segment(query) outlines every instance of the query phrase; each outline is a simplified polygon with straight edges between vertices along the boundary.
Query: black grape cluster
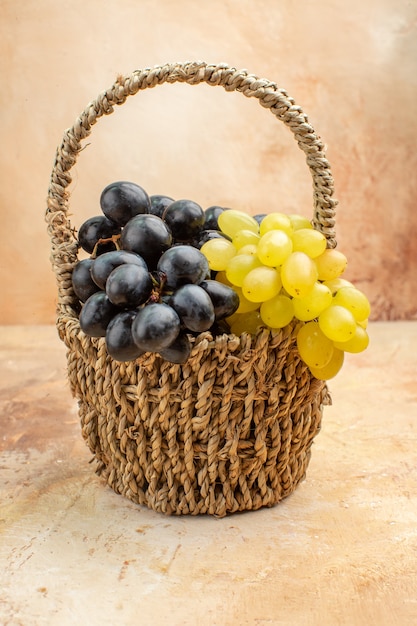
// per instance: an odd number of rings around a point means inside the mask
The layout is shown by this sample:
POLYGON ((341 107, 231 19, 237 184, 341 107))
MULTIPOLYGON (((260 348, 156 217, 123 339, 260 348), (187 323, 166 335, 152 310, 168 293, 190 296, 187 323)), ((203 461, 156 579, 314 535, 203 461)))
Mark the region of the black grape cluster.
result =
POLYGON ((235 313, 239 305, 239 298, 233 289, 213 279, 206 257, 198 249, 209 239, 225 236, 218 231, 217 218, 224 209, 220 207, 211 207, 205 210, 192 200, 177 200, 161 195, 149 196, 143 188, 132 182, 119 181, 106 186, 100 197, 101 215, 92 217, 83 223, 78 232, 78 245, 91 256, 78 261, 72 272, 72 283, 74 291, 81 304, 79 319, 82 332, 92 337, 104 337, 109 355, 117 361, 133 361, 146 352, 153 352, 174 363, 183 363, 188 359, 191 349, 190 336, 209 330, 214 334, 230 331, 224 319, 235 313))

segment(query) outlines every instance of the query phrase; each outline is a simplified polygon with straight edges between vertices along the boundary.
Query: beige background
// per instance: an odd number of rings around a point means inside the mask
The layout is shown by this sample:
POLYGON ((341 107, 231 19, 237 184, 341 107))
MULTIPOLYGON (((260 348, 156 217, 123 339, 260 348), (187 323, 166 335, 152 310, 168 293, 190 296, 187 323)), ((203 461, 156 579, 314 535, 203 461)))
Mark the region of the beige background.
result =
MULTIPOLYGON (((338 224, 339 247, 350 259, 346 276, 370 295, 374 319, 417 318, 417 253, 415 244, 417 225, 417 3, 404 0, 303 0, 213 0, 209 2, 158 0, 65 0, 0 0, 1 91, 0 214, 2 233, 0 268, 0 324, 53 323, 55 312, 55 282, 50 267, 48 242, 44 220, 45 201, 55 150, 64 132, 90 100, 112 83, 118 74, 167 62, 202 59, 210 63, 225 62, 278 82, 301 105, 328 147, 339 201, 338 224)), ((223 204, 255 213, 272 209, 311 214, 311 184, 304 160, 289 132, 254 101, 206 86, 167 85, 138 94, 108 118, 100 120, 74 170, 71 205, 75 228, 90 216, 99 213, 98 200, 103 186, 117 179, 135 180, 151 193, 165 193, 178 198, 188 197, 204 205, 223 204)))

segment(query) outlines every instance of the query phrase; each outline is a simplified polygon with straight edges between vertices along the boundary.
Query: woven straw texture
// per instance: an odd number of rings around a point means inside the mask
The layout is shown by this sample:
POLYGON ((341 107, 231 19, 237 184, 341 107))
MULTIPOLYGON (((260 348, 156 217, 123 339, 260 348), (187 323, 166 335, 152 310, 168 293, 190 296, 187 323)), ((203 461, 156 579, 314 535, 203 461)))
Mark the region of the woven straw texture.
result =
POLYGON ((153 354, 146 354, 133 363, 118 363, 107 355, 104 339, 89 338, 79 329, 79 303, 72 289, 71 272, 77 261, 78 246, 74 228, 69 219, 69 200, 70 170, 98 118, 109 114, 129 96, 164 83, 185 82, 191 85, 205 83, 256 98, 291 130, 306 159, 313 181, 313 225, 326 236, 328 247, 335 247, 335 209, 337 202, 333 196, 333 180, 323 145, 300 107, 274 83, 228 66, 195 62, 160 66, 136 71, 127 76, 118 78, 114 85, 91 102, 64 136, 57 152, 50 183, 46 216, 51 243, 51 259, 58 285, 57 330, 67 348, 68 376, 72 392, 78 400, 82 434, 96 461, 96 470, 114 490, 135 502, 166 514, 209 514, 222 517, 230 513, 274 505, 293 492, 306 473, 313 440, 320 428, 323 406, 330 401, 326 384, 313 378, 300 358, 296 346, 297 325, 293 323, 279 331, 260 330, 255 337, 226 335, 213 338, 208 331, 195 338, 190 359, 183 365, 174 365, 153 354))

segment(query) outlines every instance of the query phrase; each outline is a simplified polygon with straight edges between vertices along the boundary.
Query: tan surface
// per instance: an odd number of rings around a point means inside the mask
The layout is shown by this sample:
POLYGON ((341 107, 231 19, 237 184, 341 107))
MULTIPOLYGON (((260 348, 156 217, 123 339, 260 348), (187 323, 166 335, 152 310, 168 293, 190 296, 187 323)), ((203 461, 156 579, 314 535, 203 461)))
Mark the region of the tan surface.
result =
POLYGON ((80 436, 75 404, 70 396, 65 377, 64 346, 58 341, 54 327, 0 327, 0 417, 1 421, 0 502, 1 543, 0 552, 0 623, 12 626, 132 625, 209 626, 369 626, 406 626, 417 623, 417 403, 416 368, 417 322, 373 323, 370 328, 371 346, 365 353, 348 358, 340 375, 330 383, 334 405, 325 409, 323 427, 315 442, 307 478, 290 498, 274 508, 223 518, 169 518, 135 506, 105 487, 93 473, 88 452, 80 436))
MULTIPOLYGON (((55 151, 65 130, 93 97, 110 86, 118 74, 161 63, 202 59, 210 63, 225 62, 276 81, 303 107, 328 148, 328 156, 335 175, 336 196, 340 201, 338 240, 350 262, 348 277, 367 292, 372 302, 374 319, 416 316, 415 280, 417 269, 417 248, 411 234, 417 230, 417 150, 417 53, 417 4, 408 0, 319 0, 299 3, 289 0, 213 0, 209 2, 153 0, 106 2, 99 0, 73 0, 69 2, 0 0, 0 65, 2 79, 0 129, 0 222, 4 234, 0 252, 0 323, 54 323, 55 286, 49 263, 49 251, 43 218, 47 189, 55 151)), ((311 215, 311 185, 304 159, 288 131, 253 101, 215 88, 174 85, 143 92, 95 127, 89 147, 80 156, 74 178, 72 205, 74 227, 97 212, 99 195, 106 184, 120 178, 135 180, 151 193, 167 193, 177 198, 190 197, 203 205, 224 204, 254 212, 277 209, 311 215)))

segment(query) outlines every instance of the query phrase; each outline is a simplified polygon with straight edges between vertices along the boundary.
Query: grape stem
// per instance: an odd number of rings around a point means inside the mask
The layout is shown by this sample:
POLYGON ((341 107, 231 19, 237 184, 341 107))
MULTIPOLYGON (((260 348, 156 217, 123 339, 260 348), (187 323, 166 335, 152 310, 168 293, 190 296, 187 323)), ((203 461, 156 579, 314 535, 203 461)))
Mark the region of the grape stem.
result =
POLYGON ((161 296, 165 286, 167 278, 166 274, 163 272, 151 272, 150 275, 152 282, 154 286, 147 302, 148 303, 156 303, 160 302, 161 296))
POLYGON ((121 237, 121 234, 115 234, 108 238, 100 238, 96 243, 91 254, 91 258, 95 259, 97 255, 98 246, 106 243, 113 242, 115 245, 117 250, 120 250, 121 248, 119 244, 119 241, 121 237))

